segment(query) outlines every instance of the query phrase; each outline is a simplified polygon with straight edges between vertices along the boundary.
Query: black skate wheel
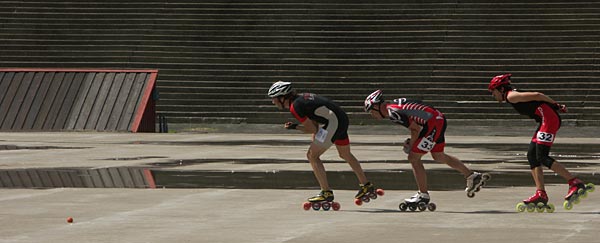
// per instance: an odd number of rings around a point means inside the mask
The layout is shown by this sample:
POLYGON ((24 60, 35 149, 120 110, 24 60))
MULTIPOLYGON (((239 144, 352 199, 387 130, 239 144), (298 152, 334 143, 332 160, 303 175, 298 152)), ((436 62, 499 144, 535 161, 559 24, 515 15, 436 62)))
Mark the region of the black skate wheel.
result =
POLYGON ((317 211, 320 210, 321 206, 321 204, 317 202, 313 202, 315 203, 312 203, 312 206, 313 210, 317 211))
POLYGON ((409 207, 410 211, 414 211, 413 212, 417 210, 417 206, 413 205, 409 205, 409 207))
POLYGON ((408 206, 406 203, 403 202, 399 204, 399 207, 400 211, 404 212, 405 211, 407 210, 408 206))
POLYGON ((428 210, 432 212, 436 210, 436 208, 437 208, 435 203, 429 203, 427 206, 428 210))
POLYGON ((375 200, 373 199, 377 199, 377 197, 378 197, 376 193, 369 193, 368 195, 371 199, 375 200))
POLYGON ((362 199, 362 201, 366 203, 370 202, 370 197, 368 195, 364 195, 361 199, 362 199))
POLYGON ((472 191, 468 192, 467 191, 467 195, 470 199, 471 198, 475 197, 475 193, 472 191))
POLYGON ((424 202, 419 202, 418 206, 417 206, 420 212, 421 211, 425 211, 427 208, 427 204, 424 202))
POLYGON ((321 206, 324 211, 328 211, 331 207, 331 204, 328 202, 323 202, 321 206))

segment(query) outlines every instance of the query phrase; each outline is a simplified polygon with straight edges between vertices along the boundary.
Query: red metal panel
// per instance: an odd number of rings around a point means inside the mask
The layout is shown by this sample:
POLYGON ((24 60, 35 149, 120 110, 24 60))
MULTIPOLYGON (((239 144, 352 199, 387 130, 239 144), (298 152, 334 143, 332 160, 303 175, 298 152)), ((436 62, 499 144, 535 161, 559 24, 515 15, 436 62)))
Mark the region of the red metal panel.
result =
POLYGON ((151 96, 155 88, 155 83, 157 76, 157 72, 153 72, 148 80, 147 85, 142 98, 141 103, 136 114, 136 117, 133 123, 131 132, 155 132, 155 119, 156 115, 155 106, 155 102, 151 96), (139 126, 144 120, 142 128, 139 126), (144 113, 146 115, 144 118, 144 113))
POLYGON ((155 128, 155 102, 151 96, 155 86, 158 70, 72 69, 39 69, 9 68, 0 70, 0 125, 0 130, 78 130, 154 132, 155 128))

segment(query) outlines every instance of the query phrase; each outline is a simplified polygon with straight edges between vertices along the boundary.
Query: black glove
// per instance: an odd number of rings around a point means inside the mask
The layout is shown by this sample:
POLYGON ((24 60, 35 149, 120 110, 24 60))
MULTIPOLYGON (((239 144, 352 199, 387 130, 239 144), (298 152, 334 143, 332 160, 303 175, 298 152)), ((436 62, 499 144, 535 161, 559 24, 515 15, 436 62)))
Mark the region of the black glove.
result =
POLYGON ((296 129, 299 124, 294 123, 290 122, 287 122, 284 127, 287 129, 294 130, 292 129, 296 129))

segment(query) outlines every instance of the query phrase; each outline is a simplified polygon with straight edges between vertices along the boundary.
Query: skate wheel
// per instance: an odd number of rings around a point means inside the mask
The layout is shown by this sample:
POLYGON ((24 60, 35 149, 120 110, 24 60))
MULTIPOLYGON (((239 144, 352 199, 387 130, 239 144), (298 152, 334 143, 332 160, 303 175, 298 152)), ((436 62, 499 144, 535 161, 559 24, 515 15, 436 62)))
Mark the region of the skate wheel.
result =
POLYGON ((305 210, 309 210, 311 207, 311 203, 309 202, 305 202, 303 205, 303 209, 305 210))
POLYGON ((404 212, 405 211, 407 210, 408 206, 406 203, 403 202, 399 204, 399 207, 400 211, 404 212))
POLYGON ((573 204, 568 201, 565 201, 563 204, 564 209, 569 210, 571 210, 573 208, 573 204))
POLYGON ((409 207, 408 207, 410 211, 414 211, 413 212, 417 210, 417 206, 413 205, 409 205, 409 207))
POLYGON ((538 202, 536 206, 536 211, 539 213, 543 213, 545 209, 545 204, 541 202, 538 202))
MULTIPOLYGON (((475 192, 479 192, 481 188, 481 185, 479 188, 478 186, 475 190, 475 192)), ((483 187, 483 184, 482 185, 483 187)))
POLYGON ((382 189, 377 189, 376 192, 377 195, 382 196, 385 194, 384 190, 382 189))
POLYGON ((313 210, 317 211, 320 210, 321 206, 321 204, 317 202, 312 203, 311 205, 313 209, 313 210))
POLYGON ((370 202, 370 197, 367 195, 366 195, 361 198, 363 202, 368 203, 370 202))
POLYGON ((581 200, 579 196, 578 196, 574 198, 572 202, 575 204, 579 204, 581 200))
POLYGON ((580 199, 581 197, 582 199, 587 197, 588 191, 584 190, 581 191, 583 192, 579 195, 580 199))
POLYGON ((487 173, 483 173, 482 175, 482 179, 485 181, 487 181, 491 179, 492 178, 491 174, 487 173))
POLYGON ((595 189, 595 185, 591 183, 587 183, 589 184, 586 184, 587 191, 589 192, 593 192, 595 189))
POLYGON ((427 204, 424 202, 420 202, 417 207, 419 211, 425 211, 427 208, 427 204))
POLYGON ((333 202, 332 204, 332 208, 334 211, 338 211, 341 207, 341 205, 337 202, 333 202))
POLYGON ((429 203, 427 206, 428 210, 432 212, 436 210, 437 207, 435 203, 429 203))
POLYGON ((376 193, 370 193, 367 195, 371 198, 369 199, 377 199, 377 197, 378 197, 376 193))
POLYGON ((476 194, 472 191, 468 192, 467 191, 467 195, 469 198, 473 198, 475 195, 476 194))
POLYGON ((528 205, 527 203, 527 211, 530 212, 530 213, 535 211, 536 207, 537 206, 533 203, 529 203, 528 205))
POLYGON ((363 203, 364 202, 360 199, 355 199, 354 202, 357 206, 361 206, 363 203))
POLYGON ((547 213, 553 213, 555 210, 555 206, 552 204, 548 204, 546 210, 547 213))
POLYGON ((517 204, 516 207, 517 212, 523 212, 525 211, 527 207, 525 203, 521 202, 517 204))
POLYGON ((327 210, 331 209, 331 203, 327 202, 325 202, 321 204, 321 206, 324 211, 329 211, 327 210))

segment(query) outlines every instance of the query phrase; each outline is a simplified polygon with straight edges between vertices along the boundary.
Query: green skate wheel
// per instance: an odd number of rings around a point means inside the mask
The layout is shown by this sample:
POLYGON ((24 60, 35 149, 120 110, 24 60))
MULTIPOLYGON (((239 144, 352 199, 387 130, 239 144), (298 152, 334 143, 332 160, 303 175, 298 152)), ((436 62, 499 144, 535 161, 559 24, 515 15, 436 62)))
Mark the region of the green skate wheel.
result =
POLYGON ((573 208, 573 204, 568 201, 565 201, 563 204, 564 209, 569 210, 571 210, 573 208))
POLYGON ((587 191, 589 192, 593 192, 595 189, 595 185, 591 183, 587 183, 589 184, 586 184, 587 189, 588 187, 587 191))
POLYGON ((526 207, 525 203, 521 202, 517 204, 516 207, 517 212, 524 212, 526 210, 527 206, 526 207))
POLYGON ((529 203, 528 205, 527 203, 527 211, 530 212, 530 213, 535 211, 536 207, 537 206, 533 203, 529 203))
POLYGON ((539 213, 543 213, 545 208, 545 204, 541 202, 538 202, 536 206, 536 211, 539 213))
POLYGON ((588 191, 584 190, 581 191, 583 192, 579 195, 580 199, 581 197, 582 199, 587 197, 588 191))
POLYGON ((553 213, 555 210, 555 206, 552 204, 548 204, 546 210, 547 213, 553 213))
POLYGON ((572 202, 575 204, 579 204, 580 202, 580 198, 578 195, 572 202))

